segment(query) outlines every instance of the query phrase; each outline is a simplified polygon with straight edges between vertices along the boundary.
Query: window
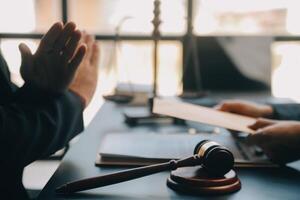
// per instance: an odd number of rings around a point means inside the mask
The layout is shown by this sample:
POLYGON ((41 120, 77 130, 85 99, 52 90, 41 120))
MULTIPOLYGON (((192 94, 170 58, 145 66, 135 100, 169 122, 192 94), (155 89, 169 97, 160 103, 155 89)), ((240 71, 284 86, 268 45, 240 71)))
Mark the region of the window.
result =
POLYGON ((300 28, 298 24, 299 12, 299 1, 295 0, 266 0, 262 1, 258 0, 248 0, 244 1, 234 0, 225 0, 221 3, 217 0, 195 0, 195 12, 196 12, 194 24, 195 28, 195 33, 199 35, 208 35, 212 34, 217 35, 278 35, 300 34, 300 28))
POLYGON ((298 87, 300 83, 299 77, 300 71, 300 57, 299 59, 300 51, 300 41, 277 41, 272 44, 272 91, 272 92, 275 97, 286 98, 290 98, 296 101, 296 102, 300 102, 300 93, 298 87))
MULTIPOLYGON (((12 79, 15 83, 21 86, 23 81, 19 73, 19 69, 21 62, 20 54, 18 48, 19 43, 25 42, 34 52, 39 42, 40 34, 45 33, 54 22, 61 21, 66 18, 70 21, 74 21, 80 29, 90 32, 97 35, 101 50, 101 55, 99 71, 101 71, 99 80, 97 93, 93 102, 97 102, 93 108, 89 109, 87 116, 87 122, 91 119, 101 100, 99 100, 103 94, 112 92, 117 83, 152 84, 153 78, 153 45, 152 36, 153 26, 152 22, 153 16, 154 0, 67 0, 12 0, 8 1, 0 0, 0 46, 10 68, 12 79), (131 36, 129 40, 115 40, 116 34, 131 36)), ((172 95, 181 93, 182 57, 182 50, 181 37, 186 33, 186 0, 161 0, 161 24, 160 28, 162 37, 171 37, 171 40, 165 40, 160 41, 159 46, 158 93, 161 95, 172 95)))
MULTIPOLYGON (((84 0, 69 0, 68 2, 69 6, 70 20, 75 21, 82 28, 92 32, 104 34, 116 34, 118 26, 120 34, 134 34, 151 35, 153 28, 153 26, 151 22, 153 18, 153 0, 89 0, 89 4, 84 0)), ((185 33, 186 22, 185 17, 185 8, 186 0, 163 0, 161 3, 161 21, 162 19, 161 30, 162 34, 181 35, 185 33)))
MULTIPOLYGON (((115 56, 104 56, 103 61, 107 61, 102 65, 107 67, 107 74, 112 74, 110 81, 113 81, 121 83, 126 83, 130 82, 138 84, 142 84, 151 85, 153 82, 153 42, 149 41, 122 41, 115 49, 108 46, 102 45, 103 48, 107 48, 105 51, 106 53, 115 54, 115 56)), ((180 42, 168 41, 161 41, 159 44, 159 70, 158 75, 159 93, 162 95, 173 95, 181 92, 179 88, 181 80, 182 46, 180 42)), ((114 85, 113 83, 108 85, 114 85)))
POLYGON ((15 33, 45 32, 53 23, 61 19, 61 0, 21 0, 23 1, 15 0, 10 0, 8 1, 4 0, 0 0, 1 5, 0 8, 0 32, 15 33))
POLYGON ((27 44, 33 53, 36 49, 39 42, 39 40, 23 39, 3 39, 0 44, 0 48, 5 58, 10 69, 11 75, 11 79, 16 85, 20 86, 23 84, 23 80, 20 75, 19 71, 21 64, 21 55, 19 52, 18 45, 22 42, 27 44))
MULTIPOLYGON (((31 0, 0 0, 0 32, 1 48, 11 69, 13 78, 18 84, 23 84, 19 73, 20 57, 17 47, 20 41, 25 42, 34 50, 39 41, 40 33, 45 33, 54 22, 70 20, 76 22, 79 28, 97 35, 101 49, 100 77, 99 86, 101 94, 111 92, 116 83, 124 83, 151 84, 153 79, 152 75, 153 57, 152 26, 154 0, 31 0), (122 40, 118 40, 117 35, 121 36, 122 40)), ((183 52, 190 47, 182 44, 189 29, 188 25, 193 23, 194 33, 198 38, 204 35, 300 35, 300 27, 298 23, 299 13, 297 9, 299 5, 298 0, 247 0, 243 1, 235 0, 225 0, 221 3, 217 0, 161 0, 161 31, 162 39, 159 44, 158 92, 162 95, 172 95, 180 93, 182 89, 183 52), (193 5, 191 11, 189 5, 193 5)))

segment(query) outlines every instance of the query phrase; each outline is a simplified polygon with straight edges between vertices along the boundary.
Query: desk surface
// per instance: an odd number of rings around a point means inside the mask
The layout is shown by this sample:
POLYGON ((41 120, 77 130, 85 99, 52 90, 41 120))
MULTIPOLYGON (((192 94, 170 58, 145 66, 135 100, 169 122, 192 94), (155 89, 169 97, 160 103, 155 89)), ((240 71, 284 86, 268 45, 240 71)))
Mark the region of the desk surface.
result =
MULTIPOLYGON (((178 194, 170 189, 166 185, 166 180, 170 172, 164 172, 154 175, 119 184, 91 190, 68 196, 59 196, 55 194, 55 188, 60 185, 70 181, 114 172, 120 170, 120 168, 99 168, 94 165, 96 154, 102 138, 107 132, 120 132, 128 130, 135 131, 155 131, 162 128, 157 126, 142 126, 132 129, 126 126, 123 122, 123 117, 121 113, 122 108, 112 103, 105 103, 100 110, 94 119, 81 136, 80 140, 72 146, 64 158, 60 166, 40 194, 39 199, 117 199, 207 199, 208 196, 200 197, 178 194)), ((242 184, 242 188, 239 192, 228 195, 217 196, 209 197, 212 199, 299 199, 300 195, 300 167, 296 163, 296 168, 289 167, 278 169, 238 169, 237 172, 242 184)), ((165 127, 169 131, 173 129, 170 127, 165 127)))

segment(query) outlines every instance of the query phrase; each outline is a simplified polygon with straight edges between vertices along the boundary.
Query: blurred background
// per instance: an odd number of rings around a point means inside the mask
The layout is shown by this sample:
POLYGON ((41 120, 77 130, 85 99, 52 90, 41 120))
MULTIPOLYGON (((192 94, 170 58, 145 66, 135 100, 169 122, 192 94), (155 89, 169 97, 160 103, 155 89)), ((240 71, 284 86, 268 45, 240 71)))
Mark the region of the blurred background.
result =
MULTIPOLYGON (((161 38, 158 49, 158 94, 162 96, 172 96, 190 92, 228 90, 266 90, 276 97, 290 98, 296 101, 300 101, 300 77, 300 31, 299 16, 300 2, 296 0, 200 0, 161 0, 161 38)), ((19 73, 20 61, 20 54, 18 50, 18 43, 25 42, 34 52, 42 35, 55 21, 74 21, 80 29, 96 35, 101 51, 98 86, 93 101, 84 113, 85 125, 89 123, 103 103, 103 95, 114 93, 120 85, 141 85, 145 88, 151 87, 153 80, 153 39, 152 35, 153 27, 153 0, 5 0, 0 0, 0 46, 10 68, 12 81, 21 86, 23 81, 19 73)), ((30 188, 42 188, 57 166, 60 161, 42 161, 35 165, 30 166, 24 176, 24 183, 30 188), (31 182, 33 176, 37 178, 31 182)))

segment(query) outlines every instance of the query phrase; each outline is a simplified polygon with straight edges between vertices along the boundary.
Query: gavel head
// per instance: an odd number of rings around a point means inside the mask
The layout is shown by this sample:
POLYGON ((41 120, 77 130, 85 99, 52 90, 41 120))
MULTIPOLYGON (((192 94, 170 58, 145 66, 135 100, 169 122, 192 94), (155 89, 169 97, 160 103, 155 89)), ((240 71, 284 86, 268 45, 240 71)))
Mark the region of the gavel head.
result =
POLYGON ((203 168, 208 172, 213 175, 222 176, 229 172, 233 167, 234 163, 234 159, 233 155, 228 149, 217 143, 212 141, 206 140, 204 140, 199 143, 196 146, 194 150, 194 154, 198 155, 201 159, 203 168))

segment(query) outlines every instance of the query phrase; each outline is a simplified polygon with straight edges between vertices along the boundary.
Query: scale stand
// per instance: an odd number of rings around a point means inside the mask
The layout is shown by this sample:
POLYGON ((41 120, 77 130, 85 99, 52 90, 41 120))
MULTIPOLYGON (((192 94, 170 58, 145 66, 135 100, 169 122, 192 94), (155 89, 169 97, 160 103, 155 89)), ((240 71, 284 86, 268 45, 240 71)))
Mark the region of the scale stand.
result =
POLYGON ((183 39, 184 52, 183 77, 187 72, 188 68, 192 65, 192 69, 195 76, 195 82, 196 86, 195 90, 189 91, 185 91, 179 96, 183 99, 196 99, 204 97, 208 95, 208 92, 203 90, 202 80, 201 75, 201 71, 197 44, 197 39, 194 33, 193 20, 194 22, 193 15, 193 0, 188 0, 188 6, 187 27, 187 31, 183 39))
POLYGON ((141 123, 154 123, 163 119, 172 119, 175 124, 182 124, 185 122, 182 120, 176 119, 165 116, 154 114, 152 111, 153 105, 153 101, 157 96, 157 83, 158 61, 158 45, 160 38, 160 34, 159 27, 161 23, 160 16, 161 11, 160 10, 160 4, 161 4, 160 0, 155 0, 154 3, 154 18, 152 21, 153 27, 154 27, 152 35, 154 39, 154 54, 153 61, 154 59, 153 76, 153 88, 152 95, 148 100, 148 109, 144 112, 143 113, 131 111, 125 111, 124 113, 125 119, 125 123, 126 123, 131 126, 133 126, 137 125, 141 123))

